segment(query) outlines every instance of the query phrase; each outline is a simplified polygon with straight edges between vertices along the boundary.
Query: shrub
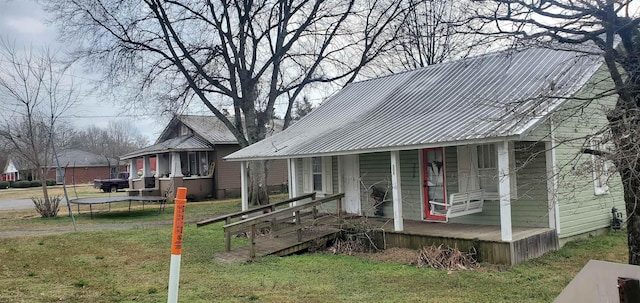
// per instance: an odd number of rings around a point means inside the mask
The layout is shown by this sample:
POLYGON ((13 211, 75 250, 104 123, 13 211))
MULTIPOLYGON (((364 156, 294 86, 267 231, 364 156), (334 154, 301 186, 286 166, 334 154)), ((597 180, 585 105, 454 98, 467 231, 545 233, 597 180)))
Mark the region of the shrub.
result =
POLYGON ((46 179, 46 185, 49 186, 53 186, 57 185, 57 184, 56 180, 52 180, 48 179, 47 181, 46 179))
POLYGON ((0 189, 4 189, 9 188, 9 182, 7 181, 0 181, 0 189))
POLYGON ((62 199, 60 195, 56 196, 50 196, 48 202, 44 198, 36 197, 31 198, 35 206, 36 210, 41 216, 43 218, 51 218, 56 217, 59 209, 59 204, 62 199))
POLYGON ((42 186, 42 185, 41 181, 30 181, 30 186, 28 187, 38 187, 42 186))
POLYGON ((31 187, 31 181, 21 180, 23 181, 15 181, 12 186, 12 187, 17 188, 26 188, 31 187))

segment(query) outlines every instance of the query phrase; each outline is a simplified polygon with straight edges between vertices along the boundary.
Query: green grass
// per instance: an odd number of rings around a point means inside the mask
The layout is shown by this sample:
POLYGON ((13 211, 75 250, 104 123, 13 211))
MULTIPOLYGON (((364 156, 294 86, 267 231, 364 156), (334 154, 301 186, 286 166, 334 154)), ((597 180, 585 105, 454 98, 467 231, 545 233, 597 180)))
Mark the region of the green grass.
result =
MULTIPOLYGON (((484 265, 478 270, 451 273, 393 263, 378 263, 362 257, 321 254, 298 255, 283 258, 267 257, 248 264, 220 265, 212 260, 213 253, 224 250, 224 242, 220 224, 198 228, 189 223, 185 229, 179 292, 180 302, 541 302, 551 302, 590 258, 621 262, 626 262, 626 235, 622 232, 572 242, 560 250, 512 268, 484 265)), ((79 232, 37 236, 0 238, 0 302, 166 302, 170 251, 171 226, 166 224, 143 224, 170 220, 172 207, 165 214, 157 215, 153 211, 119 212, 104 213, 91 220, 84 216, 78 218, 79 232), (87 230, 90 225, 143 223, 133 229, 121 230, 87 230)), ((239 205, 237 200, 223 202, 187 204, 186 221, 238 210, 239 205)), ((0 219, 0 230, 8 230, 12 224, 26 229, 33 224, 47 228, 70 224, 70 220, 64 217, 52 220, 36 219, 0 219)), ((234 239, 234 244, 239 245, 247 239, 234 239)))

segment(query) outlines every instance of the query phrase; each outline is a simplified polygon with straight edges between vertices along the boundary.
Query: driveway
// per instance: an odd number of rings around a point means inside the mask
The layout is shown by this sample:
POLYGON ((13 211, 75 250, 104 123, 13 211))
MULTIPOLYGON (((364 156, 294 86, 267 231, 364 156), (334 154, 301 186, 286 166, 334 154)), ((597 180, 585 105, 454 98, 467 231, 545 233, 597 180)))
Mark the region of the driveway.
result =
MULTIPOLYGON (((23 198, 19 199, 8 199, 0 200, 0 211, 8 210, 29 209, 34 207, 34 205, 31 199, 29 198, 23 198)), ((66 208, 66 201, 67 200, 63 199, 60 202, 60 207, 65 206, 66 208)))
POLYGON ((5 210, 26 209, 35 207, 31 199, 27 198, 28 199, 15 199, 1 200, 0 203, 0 211, 5 210))

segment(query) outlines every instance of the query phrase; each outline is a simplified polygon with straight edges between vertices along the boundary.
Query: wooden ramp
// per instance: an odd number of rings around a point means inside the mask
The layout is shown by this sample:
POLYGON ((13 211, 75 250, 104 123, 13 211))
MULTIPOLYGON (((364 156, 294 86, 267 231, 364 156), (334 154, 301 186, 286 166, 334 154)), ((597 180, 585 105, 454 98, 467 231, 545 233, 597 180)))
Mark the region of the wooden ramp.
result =
POLYGON ((338 236, 341 230, 337 227, 342 225, 341 199, 345 196, 341 193, 315 200, 315 192, 287 200, 198 222, 197 227, 204 226, 219 222, 226 222, 223 228, 225 235, 225 252, 216 254, 214 258, 217 262, 224 263, 245 262, 257 257, 272 255, 283 256, 293 254, 304 250, 322 245, 338 236), (250 241, 247 246, 231 249, 231 239, 234 235, 245 233, 250 241), (318 212, 318 206, 334 201, 336 202, 336 211, 331 214, 318 212), (259 234, 263 230, 269 230, 268 234, 259 234), (232 223, 232 219, 240 220, 232 223))
MULTIPOLYGON (((336 238, 340 232, 340 229, 326 225, 314 226, 302 230, 302 241, 298 241, 298 237, 296 232, 278 235, 277 237, 270 235, 266 235, 260 236, 255 239, 255 252, 256 257, 268 256, 269 255, 284 256, 289 255, 315 247, 322 246, 327 242, 336 238)), ((230 263, 247 262, 251 260, 250 255, 250 246, 239 247, 227 252, 218 253, 214 255, 214 260, 219 263, 230 263)))

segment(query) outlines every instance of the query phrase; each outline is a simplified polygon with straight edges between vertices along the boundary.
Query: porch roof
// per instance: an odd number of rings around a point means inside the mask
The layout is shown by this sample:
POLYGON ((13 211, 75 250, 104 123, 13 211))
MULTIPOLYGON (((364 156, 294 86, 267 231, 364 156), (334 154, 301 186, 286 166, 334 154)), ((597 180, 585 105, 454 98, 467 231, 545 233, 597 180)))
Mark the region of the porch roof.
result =
POLYGON ((164 153, 176 151, 196 151, 213 150, 214 146, 205 140, 195 135, 189 135, 185 136, 175 137, 155 144, 132 152, 121 157, 123 160, 147 155, 151 155, 159 153, 164 153))
POLYGON ((225 157, 228 160, 252 160, 303 157, 409 149, 441 145, 459 145, 468 142, 487 142, 523 136, 534 128, 553 110, 582 87, 601 65, 602 61, 600 55, 588 55, 582 52, 541 48, 528 48, 499 52, 452 62, 445 63, 388 76, 350 84, 305 117, 284 131, 225 157))

